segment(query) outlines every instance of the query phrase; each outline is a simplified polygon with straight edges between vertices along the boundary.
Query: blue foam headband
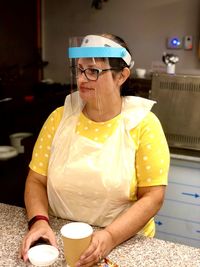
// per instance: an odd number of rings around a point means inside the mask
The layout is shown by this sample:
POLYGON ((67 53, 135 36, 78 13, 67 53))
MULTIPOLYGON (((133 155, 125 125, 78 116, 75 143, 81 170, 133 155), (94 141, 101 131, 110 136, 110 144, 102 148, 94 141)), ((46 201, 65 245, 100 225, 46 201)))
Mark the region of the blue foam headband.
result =
POLYGON ((122 58, 126 55, 127 51, 125 48, 121 47, 70 47, 68 50, 68 54, 69 58, 102 58, 122 58))

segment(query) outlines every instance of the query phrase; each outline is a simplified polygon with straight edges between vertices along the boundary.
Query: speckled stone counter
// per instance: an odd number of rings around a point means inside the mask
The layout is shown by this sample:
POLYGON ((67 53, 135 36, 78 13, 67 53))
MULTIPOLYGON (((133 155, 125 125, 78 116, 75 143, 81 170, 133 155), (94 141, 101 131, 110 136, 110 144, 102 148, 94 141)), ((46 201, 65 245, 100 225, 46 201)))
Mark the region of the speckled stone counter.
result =
MULTIPOLYGON (((121 245, 110 253, 109 258, 121 267, 195 267, 200 267, 200 249, 199 249, 152 238, 147 238, 139 236, 136 236, 121 245)), ((33 266, 29 263, 24 263, 19 256, 19 250, 22 239, 27 229, 27 223, 25 210, 22 208, 4 204, 0 204, 0 267, 14 267, 33 266)), ((60 252, 58 260, 51 267, 66 267, 66 265, 63 253, 63 247, 59 229, 68 221, 51 217, 50 218, 50 223, 56 234, 60 252)))

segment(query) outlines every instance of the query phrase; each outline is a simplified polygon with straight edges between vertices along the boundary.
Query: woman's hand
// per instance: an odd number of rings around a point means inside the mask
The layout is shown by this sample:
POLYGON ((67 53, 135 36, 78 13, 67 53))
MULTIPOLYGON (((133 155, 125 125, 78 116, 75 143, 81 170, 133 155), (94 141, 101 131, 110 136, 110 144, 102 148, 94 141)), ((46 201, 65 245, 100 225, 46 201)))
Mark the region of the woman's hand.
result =
POLYGON ((114 247, 114 246, 111 234, 106 230, 104 230, 106 229, 94 232, 91 243, 88 249, 84 252, 75 266, 78 267, 88 267, 92 266, 97 263, 100 262, 101 259, 105 258, 114 247))
POLYGON ((35 222, 33 226, 32 226, 30 230, 25 236, 22 243, 21 250, 21 256, 25 262, 28 260, 28 256, 27 253, 32 244, 41 238, 45 240, 55 247, 57 247, 57 245, 54 233, 51 228, 47 222, 43 220, 38 220, 40 221, 35 222))

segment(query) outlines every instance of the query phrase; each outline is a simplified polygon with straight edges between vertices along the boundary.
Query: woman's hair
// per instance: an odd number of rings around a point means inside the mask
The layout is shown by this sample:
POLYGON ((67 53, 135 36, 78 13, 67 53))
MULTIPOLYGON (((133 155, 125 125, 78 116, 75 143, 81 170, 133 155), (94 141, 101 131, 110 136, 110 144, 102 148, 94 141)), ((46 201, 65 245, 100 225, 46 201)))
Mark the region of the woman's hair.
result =
MULTIPOLYGON (((119 69, 120 72, 125 67, 129 68, 129 67, 125 61, 121 58, 109 58, 109 62, 110 66, 114 68, 119 69)), ((110 34, 104 33, 106 34, 101 34, 101 36, 112 40, 113 41, 119 44, 127 50, 131 56, 132 56, 127 45, 123 39, 118 36, 112 35, 114 34, 110 34)), ((125 82, 122 85, 120 89, 120 92, 121 96, 125 96, 130 83, 130 75, 125 82)))

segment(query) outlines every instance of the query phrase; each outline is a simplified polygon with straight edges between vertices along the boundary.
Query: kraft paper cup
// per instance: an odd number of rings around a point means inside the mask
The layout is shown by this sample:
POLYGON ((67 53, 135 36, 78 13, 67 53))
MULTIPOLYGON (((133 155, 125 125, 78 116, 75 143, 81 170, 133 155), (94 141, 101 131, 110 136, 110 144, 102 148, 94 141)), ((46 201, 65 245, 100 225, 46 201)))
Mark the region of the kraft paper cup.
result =
POLYGON ((65 225, 61 228, 61 233, 64 245, 64 253, 66 261, 68 265, 68 267, 74 267, 76 262, 78 261, 83 252, 87 249, 90 244, 92 237, 93 230, 91 226, 89 224, 80 222, 73 222, 65 225))

